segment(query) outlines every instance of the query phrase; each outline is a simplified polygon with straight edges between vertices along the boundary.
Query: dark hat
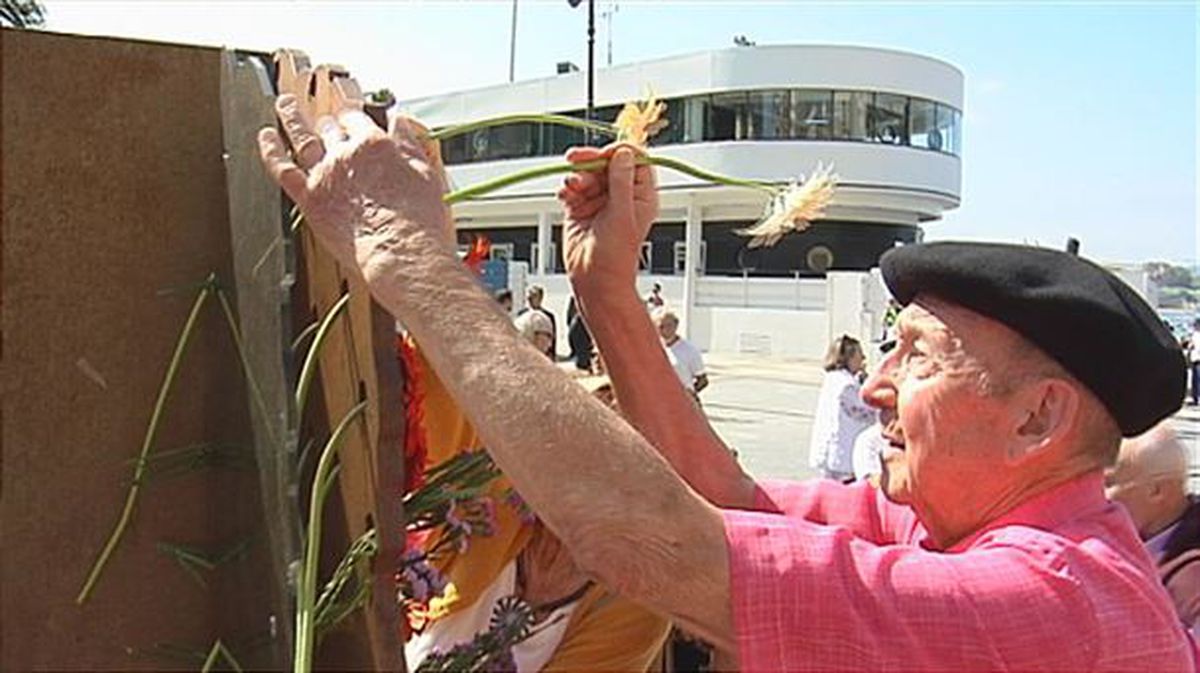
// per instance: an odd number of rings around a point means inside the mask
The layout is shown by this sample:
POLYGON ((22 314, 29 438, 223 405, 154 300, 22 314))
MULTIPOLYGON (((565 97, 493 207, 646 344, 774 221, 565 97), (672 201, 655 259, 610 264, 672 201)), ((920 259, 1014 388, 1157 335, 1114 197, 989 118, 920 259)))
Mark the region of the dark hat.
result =
POLYGON ((880 265, 885 282, 897 300, 906 305, 922 292, 937 296, 1004 323, 1047 353, 1098 397, 1115 419, 1125 437, 1140 434, 1180 408, 1187 376, 1182 351, 1159 317, 1131 287, 1104 268, 1077 256, 1055 250, 1013 245, 957 242, 939 242, 894 248, 882 256, 880 265))

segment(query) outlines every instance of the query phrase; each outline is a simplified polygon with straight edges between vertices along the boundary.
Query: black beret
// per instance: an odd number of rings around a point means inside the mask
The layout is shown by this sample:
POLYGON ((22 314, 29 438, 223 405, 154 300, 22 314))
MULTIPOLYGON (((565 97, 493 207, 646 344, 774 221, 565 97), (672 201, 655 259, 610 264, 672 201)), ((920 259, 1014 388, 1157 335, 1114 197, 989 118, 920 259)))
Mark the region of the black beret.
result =
POLYGON ((922 292, 947 300, 1003 323, 1033 343, 1089 388, 1108 409, 1126 437, 1140 434, 1180 409, 1186 385, 1185 361, 1180 346, 1161 319, 1131 287, 1110 272, 1078 256, 1054 250, 1015 245, 959 242, 941 242, 895 247, 880 258, 883 278, 896 300, 906 305, 922 292))

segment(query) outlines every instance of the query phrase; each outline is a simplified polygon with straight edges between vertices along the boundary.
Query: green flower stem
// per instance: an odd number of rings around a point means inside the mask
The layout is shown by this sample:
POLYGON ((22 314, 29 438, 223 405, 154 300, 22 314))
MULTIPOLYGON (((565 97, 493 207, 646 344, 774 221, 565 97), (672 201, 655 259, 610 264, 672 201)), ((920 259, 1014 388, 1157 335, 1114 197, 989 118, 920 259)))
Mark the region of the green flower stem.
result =
POLYGON ((446 204, 450 205, 486 194, 514 184, 552 175, 574 171, 588 171, 597 170, 607 165, 607 159, 597 159, 592 161, 577 163, 564 162, 535 167, 509 174, 455 191, 444 195, 443 200, 446 204))
POLYGON ((332 325, 340 315, 346 311, 350 297, 349 293, 342 296, 322 319, 312 344, 307 354, 301 370, 295 395, 296 413, 301 416, 304 411, 307 398, 315 372, 319 353, 332 325))
POLYGON ((314 631, 317 575, 321 537, 323 508, 330 484, 328 477, 334 467, 334 460, 343 435, 352 422, 363 414, 368 402, 364 400, 351 409, 342 419, 329 437, 319 459, 314 476, 309 508, 309 516, 304 554, 304 564, 301 570, 300 585, 297 590, 296 639, 293 665, 295 673, 309 673, 312 668, 314 649, 314 631))
MULTIPOLYGON (((450 205, 475 198, 512 185, 539 178, 562 173, 585 171, 597 171, 607 167, 608 159, 603 158, 579 163, 564 162, 535 167, 505 175, 443 195, 443 201, 450 205)), ((765 192, 773 196, 779 192, 779 186, 774 183, 736 178, 711 172, 680 160, 668 157, 652 155, 638 156, 637 162, 642 165, 653 165, 671 169, 697 178, 707 182, 754 189, 765 192)))
POLYGON ((91 570, 85 583, 76 598, 77 605, 82 605, 88 600, 103 570, 131 521, 148 463, 148 457, 155 442, 168 397, 175 382, 182 359, 196 326, 201 310, 208 299, 214 293, 216 286, 215 275, 211 275, 198 293, 178 340, 158 394, 148 425, 138 459, 135 465, 133 477, 120 518, 91 570))
POLYGON ((430 140, 442 140, 484 128, 519 123, 542 123, 584 129, 615 137, 619 131, 610 123, 587 120, 563 115, 543 114, 513 114, 457 125, 449 126, 429 134, 430 140))
POLYGON ((775 196, 779 190, 779 185, 769 182, 737 178, 708 171, 689 163, 671 157, 646 155, 646 159, 650 164, 667 168, 713 183, 756 189, 775 196))
POLYGON ((243 669, 239 663, 233 656, 231 652, 225 647, 219 638, 214 643, 207 656, 201 671, 203 673, 209 673, 217 663, 218 657, 222 657, 231 668, 238 673, 242 673, 243 669))

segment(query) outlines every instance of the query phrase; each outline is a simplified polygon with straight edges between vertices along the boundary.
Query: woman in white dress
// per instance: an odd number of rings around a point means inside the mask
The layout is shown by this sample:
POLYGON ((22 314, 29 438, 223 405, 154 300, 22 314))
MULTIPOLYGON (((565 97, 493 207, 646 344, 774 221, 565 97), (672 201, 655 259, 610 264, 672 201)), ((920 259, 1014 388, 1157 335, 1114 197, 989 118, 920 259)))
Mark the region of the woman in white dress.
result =
POLYGON ((825 372, 821 388, 810 441, 809 464, 824 477, 848 483, 854 478, 853 449, 855 440, 861 432, 876 421, 876 412, 862 400, 860 376, 864 368, 865 358, 860 342, 844 334, 831 344, 824 363, 825 372))

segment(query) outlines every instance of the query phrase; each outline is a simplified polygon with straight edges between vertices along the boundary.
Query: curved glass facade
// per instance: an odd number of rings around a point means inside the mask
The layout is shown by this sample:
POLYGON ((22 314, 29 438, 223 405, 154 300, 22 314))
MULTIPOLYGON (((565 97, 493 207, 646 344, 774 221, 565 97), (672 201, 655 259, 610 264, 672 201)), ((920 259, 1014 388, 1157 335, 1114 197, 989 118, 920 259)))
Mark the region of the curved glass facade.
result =
MULTIPOLYGON (((701 142, 749 140, 811 140, 857 142, 906 146, 959 156, 961 152, 961 111, 943 103, 894 93, 821 89, 769 89, 763 90, 724 92, 666 99, 669 126, 650 142, 654 146, 701 142)), ((523 123, 480 130, 443 142, 443 158, 448 165, 528 157, 561 155, 568 147, 584 143, 584 131, 565 127, 523 123)), ((595 109, 596 119, 614 121, 621 107, 609 106, 595 109)), ((582 119, 584 110, 573 110, 560 113, 582 119)))

